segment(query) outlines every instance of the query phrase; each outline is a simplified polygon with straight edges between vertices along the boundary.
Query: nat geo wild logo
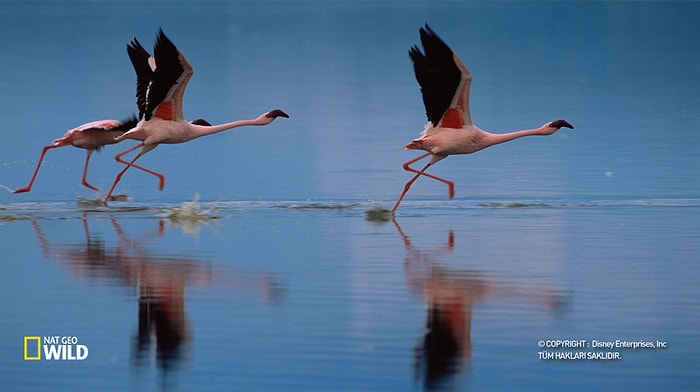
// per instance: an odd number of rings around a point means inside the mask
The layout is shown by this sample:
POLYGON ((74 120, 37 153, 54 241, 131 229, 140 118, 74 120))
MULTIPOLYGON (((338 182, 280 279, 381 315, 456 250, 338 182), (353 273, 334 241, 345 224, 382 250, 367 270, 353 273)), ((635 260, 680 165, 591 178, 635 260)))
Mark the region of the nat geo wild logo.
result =
POLYGON ((24 336, 24 361, 31 361, 52 360, 59 361, 81 361, 88 358, 89 352, 87 345, 79 343, 78 337, 72 336, 24 336))

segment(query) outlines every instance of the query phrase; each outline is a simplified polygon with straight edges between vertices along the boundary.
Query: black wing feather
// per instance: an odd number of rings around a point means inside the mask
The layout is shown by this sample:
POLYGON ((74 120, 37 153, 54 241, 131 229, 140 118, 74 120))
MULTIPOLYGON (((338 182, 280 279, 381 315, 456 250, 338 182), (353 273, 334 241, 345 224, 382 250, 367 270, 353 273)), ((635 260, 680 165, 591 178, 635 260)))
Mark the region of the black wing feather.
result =
POLYGON ((416 45, 409 50, 409 55, 413 63, 416 78, 420 86, 428 120, 436 127, 444 114, 450 106, 461 80, 461 72, 455 63, 453 51, 436 35, 426 23, 425 28, 420 28, 420 38, 426 54, 423 54, 416 45))
POLYGON ((136 90, 137 104, 139 112, 139 118, 143 118, 147 107, 147 93, 153 76, 153 72, 149 64, 150 55, 139 42, 135 36, 127 46, 127 51, 137 76, 136 90))
POLYGON ((133 128, 137 125, 139 120, 138 119, 135 114, 131 114, 128 118, 121 120, 121 124, 113 130, 118 130, 124 132, 126 132, 133 128))
POLYGON ((175 46, 168 38, 160 28, 154 48, 154 56, 156 64, 156 69, 153 74, 152 81, 148 89, 147 104, 145 112, 145 119, 148 120, 152 117, 157 106, 166 98, 168 93, 183 73, 184 69, 179 60, 179 51, 175 46))

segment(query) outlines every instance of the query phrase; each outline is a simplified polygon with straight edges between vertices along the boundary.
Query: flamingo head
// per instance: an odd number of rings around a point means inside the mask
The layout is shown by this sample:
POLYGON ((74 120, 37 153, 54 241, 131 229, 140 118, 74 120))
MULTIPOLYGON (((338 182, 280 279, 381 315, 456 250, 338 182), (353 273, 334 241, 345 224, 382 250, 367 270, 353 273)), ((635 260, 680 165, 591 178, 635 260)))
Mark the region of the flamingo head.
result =
POLYGON ((561 119, 550 122, 546 123, 538 130, 537 134, 544 135, 549 135, 553 134, 563 127, 569 128, 573 129, 574 127, 569 123, 565 120, 561 119))
POLYGON ((266 117, 274 119, 278 117, 290 118, 289 117, 289 115, 283 111, 279 109, 275 109, 265 114, 265 118, 266 117))
POLYGON ((265 113, 259 116, 255 121, 255 125, 266 125, 270 123, 279 117, 289 118, 289 115, 283 111, 279 109, 275 109, 265 113))
POLYGON ((549 127, 557 128, 558 129, 564 127, 572 129, 574 129, 574 127, 569 123, 565 120, 561 119, 551 122, 549 125, 549 127))

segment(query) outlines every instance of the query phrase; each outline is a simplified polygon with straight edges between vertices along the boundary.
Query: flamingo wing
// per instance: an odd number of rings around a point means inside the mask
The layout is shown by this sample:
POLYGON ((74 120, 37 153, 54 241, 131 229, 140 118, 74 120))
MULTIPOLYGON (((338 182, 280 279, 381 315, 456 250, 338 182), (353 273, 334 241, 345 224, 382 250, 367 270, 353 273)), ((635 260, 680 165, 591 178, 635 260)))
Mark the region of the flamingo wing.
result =
POLYGON ((471 74, 458 57, 433 31, 427 24, 420 31, 421 40, 425 53, 424 55, 416 45, 409 50, 409 55, 413 62, 416 79, 421 87, 422 95, 428 119, 434 127, 461 128, 472 123, 469 111, 469 92, 471 81, 471 74))
POLYGON ((127 46, 127 51, 137 76, 137 84, 136 89, 137 105, 139 112, 139 118, 143 118, 146 112, 148 104, 147 93, 153 77, 154 71, 149 64, 150 54, 145 50, 135 36, 127 46))
POLYGON ((54 141, 53 145, 59 146, 64 145, 71 144, 76 147, 91 150, 100 150, 106 145, 118 142, 115 138, 131 129, 137 125, 138 121, 136 116, 133 114, 126 118, 120 121, 112 119, 100 120, 83 124, 69 131, 61 138, 54 141))
POLYGON ((125 132, 137 125, 138 121, 137 117, 133 113, 130 116, 120 121, 111 119, 101 120, 91 122, 83 124, 70 131, 76 131, 80 132, 85 131, 120 131, 125 132))
POLYGON ((148 120, 154 117, 171 121, 184 120, 182 108, 182 100, 186 86, 193 73, 192 67, 183 55, 160 29, 157 37, 154 49, 154 55, 156 67, 147 90, 147 101, 144 118, 148 120))

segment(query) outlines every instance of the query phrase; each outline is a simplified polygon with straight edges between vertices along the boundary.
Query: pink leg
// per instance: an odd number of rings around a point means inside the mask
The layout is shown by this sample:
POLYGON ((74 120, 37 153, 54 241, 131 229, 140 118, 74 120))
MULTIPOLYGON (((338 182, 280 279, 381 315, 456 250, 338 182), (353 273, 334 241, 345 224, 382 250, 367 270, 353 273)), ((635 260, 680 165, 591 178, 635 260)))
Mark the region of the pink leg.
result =
MULTIPOLYGON (((156 176, 159 180, 159 190, 162 190, 164 187, 164 175, 161 174, 141 166, 137 165, 133 163, 136 159, 136 158, 130 162, 124 161, 121 157, 137 148, 142 147, 145 143, 141 143, 120 153, 115 156, 115 160, 128 166, 130 166, 156 176)), ((143 156, 143 153, 139 154, 143 156)))
POLYGON ((142 142, 114 156, 116 161, 123 163, 126 165, 117 175, 112 185, 103 202, 106 204, 111 196, 117 184, 121 179, 124 173, 132 166, 139 169, 156 176, 159 178, 159 190, 162 190, 164 183, 164 176, 161 174, 142 167, 134 164, 134 162, 144 154, 143 151, 139 152, 130 162, 125 161, 121 159, 122 156, 136 149, 144 146, 144 142, 142 142))
POLYGON ((95 187, 88 183, 86 179, 89 162, 91 156, 94 150, 91 149, 87 149, 89 150, 86 150, 87 154, 82 177, 82 185, 83 185, 97 192, 101 192, 101 190, 95 187))
POLYGON ((454 195, 454 184, 453 182, 431 174, 424 172, 433 164, 428 163, 423 169, 419 171, 408 166, 417 161, 431 155, 431 153, 426 153, 422 155, 407 162, 403 166, 404 170, 416 173, 414 177, 406 183, 403 190, 394 206, 391 211, 393 213, 395 212, 403 198, 410 188, 413 183, 422 175, 429 177, 442 182, 448 185, 448 195, 451 199, 454 195))
POLYGON ((22 188, 19 188, 14 191, 14 193, 18 193, 29 192, 32 187, 41 165, 45 154, 50 149, 56 148, 61 146, 48 145, 48 146, 43 147, 39 160, 37 164, 34 172, 28 185, 22 188))
MULTIPOLYGON (((103 202, 106 205, 110 198, 117 184, 120 180, 123 175, 133 163, 135 161, 142 155, 140 153, 135 156, 131 162, 126 162, 126 166, 118 173, 112 185, 104 199, 103 202)), ((142 145, 142 143, 120 153, 115 156, 115 159, 120 162, 125 162, 120 159, 122 155, 134 150, 142 145)))

